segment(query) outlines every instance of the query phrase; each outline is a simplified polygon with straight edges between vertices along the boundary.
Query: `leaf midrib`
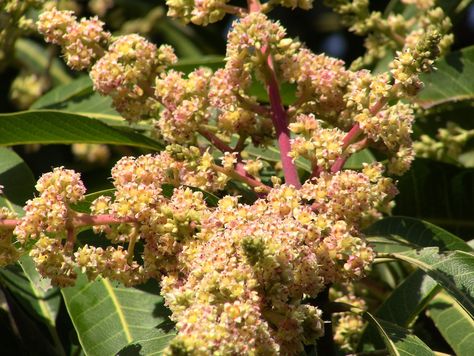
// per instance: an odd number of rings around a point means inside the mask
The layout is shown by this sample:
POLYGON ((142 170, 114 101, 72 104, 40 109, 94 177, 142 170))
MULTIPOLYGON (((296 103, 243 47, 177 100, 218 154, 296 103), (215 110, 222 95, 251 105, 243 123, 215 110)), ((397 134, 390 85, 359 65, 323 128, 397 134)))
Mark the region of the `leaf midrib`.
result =
POLYGON ((128 343, 132 342, 133 338, 132 339, 131 333, 120 303, 109 281, 105 279, 101 279, 104 286, 109 294, 112 302, 119 318, 120 322, 121 323, 128 343))

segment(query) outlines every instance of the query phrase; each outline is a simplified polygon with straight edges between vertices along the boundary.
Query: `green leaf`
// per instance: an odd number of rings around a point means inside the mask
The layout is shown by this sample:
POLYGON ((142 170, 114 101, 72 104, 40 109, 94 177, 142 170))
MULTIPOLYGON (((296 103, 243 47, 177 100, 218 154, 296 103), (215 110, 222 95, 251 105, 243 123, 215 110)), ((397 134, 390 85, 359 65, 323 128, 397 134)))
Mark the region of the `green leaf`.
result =
POLYGON ((114 284, 107 279, 102 279, 89 283, 84 275, 80 275, 75 286, 62 289, 62 293, 70 316, 84 351, 88 356, 103 356, 114 355, 126 346, 137 340, 145 338, 151 331, 164 322, 168 320, 169 311, 164 307, 164 300, 159 294, 159 288, 155 281, 150 281, 144 289, 128 288, 114 284))
POLYGON ((423 309, 438 289, 438 283, 421 270, 418 269, 410 275, 392 292, 378 309, 375 315, 386 320, 401 326, 409 326, 423 309))
POLYGON ((108 196, 113 197, 115 192, 115 189, 108 189, 100 191, 99 191, 88 194, 87 194, 83 200, 72 205, 71 206, 72 209, 76 211, 81 213, 85 213, 89 214, 91 212, 90 210, 90 206, 92 202, 96 199, 101 196, 108 196))
POLYGON ((34 177, 28 166, 24 162, 12 149, 4 147, 0 147, 0 184, 4 186, 3 191, 3 195, 0 195, 0 206, 4 206, 17 213, 18 214, 22 215, 23 211, 22 207, 27 200, 32 197, 35 183, 34 177))
MULTIPOLYGON (((82 76, 65 84, 56 87, 51 90, 38 99, 31 107, 31 109, 53 109, 69 111, 82 114, 88 116, 92 114, 100 114, 121 117, 111 106, 112 101, 109 98, 94 94, 92 80, 87 76, 82 76)), ((208 67, 214 70, 224 65, 223 56, 202 56, 197 59, 183 59, 171 67, 171 68, 188 73, 199 67, 208 67)))
POLYGON ((376 250, 386 252, 393 251, 393 247, 399 251, 407 249, 435 246, 439 247, 441 251, 450 250, 472 251, 469 245, 461 239, 445 230, 426 221, 408 217, 387 217, 378 221, 369 227, 365 232, 368 236, 383 237, 380 239, 369 239, 376 244, 376 250), (389 239, 382 239, 386 236, 389 239), (399 248, 400 245, 405 248, 399 248))
POLYGON ((427 314, 434 322, 437 328, 454 351, 456 355, 463 356, 470 356, 474 349, 474 321, 458 303, 448 294, 444 292, 441 292, 433 298, 433 299, 429 304, 427 310, 427 314))
POLYGON ((201 56, 198 58, 181 59, 175 64, 170 67, 176 70, 183 72, 187 74, 200 67, 208 67, 214 71, 220 68, 224 67, 225 64, 223 56, 213 55, 208 55, 206 56, 201 56))
POLYGON ((199 46, 190 38, 190 33, 189 29, 182 24, 178 22, 164 16, 158 21, 157 21, 155 25, 163 38, 164 42, 172 45, 175 49, 177 53, 180 57, 200 57, 202 53, 199 46))
POLYGON ((30 108, 31 109, 52 108, 56 104, 62 103, 75 97, 92 93, 92 83, 91 79, 87 76, 83 76, 79 78, 62 85, 56 87, 51 90, 38 99, 30 108))
POLYGON ((368 320, 372 325, 376 327, 380 334, 390 355, 395 356, 403 355, 412 356, 414 355, 421 356, 427 355, 434 356, 435 354, 430 348, 408 330, 397 325, 372 316, 370 313, 366 312, 364 314, 366 320, 368 320))
POLYGON ((373 70, 372 71, 373 74, 381 74, 388 71, 389 70, 389 66, 395 55, 393 50, 388 49, 386 55, 382 58, 377 61, 373 70))
POLYGON ((119 127, 125 127, 140 130, 150 130, 151 124, 143 122, 129 124, 112 106, 112 101, 110 97, 101 95, 93 91, 92 82, 89 77, 83 76, 69 83, 58 86, 42 96, 32 105, 30 109, 45 109, 58 111, 72 113, 100 120, 110 126, 119 127))
POLYGON ((472 79, 474 76, 474 45, 458 51, 450 53, 436 63, 437 70, 433 72, 421 75, 421 79, 426 86, 420 93, 415 100, 419 105, 426 109, 442 104, 459 102, 474 99, 474 82, 472 79))
POLYGON ((463 238, 468 238, 474 236, 474 207, 472 203, 474 199, 474 169, 464 169, 448 164, 426 159, 417 158, 409 171, 399 179, 398 186, 400 193, 396 198, 396 205, 392 214, 416 217, 428 221, 444 228, 463 238))
POLYGON ((164 325, 160 325, 158 329, 150 332, 140 339, 135 341, 128 345, 119 352, 118 356, 161 355, 175 335, 169 328, 164 325))
MULTIPOLYGON (((37 271, 32 260, 27 254, 20 258, 19 265, 11 266, 0 270, 0 279, 3 283, 28 311, 30 315, 37 317, 46 324, 53 338, 58 337, 54 328, 61 300, 61 297, 57 288, 52 288, 49 279, 42 278, 37 271)), ((4 193, 0 198, 0 206, 4 206, 15 212, 20 216, 24 215, 23 206, 33 193, 35 182, 34 177, 28 166, 24 162, 13 150, 5 147, 0 147, 0 184, 4 185, 4 193)))
POLYGON ((357 170, 362 168, 364 163, 371 163, 375 161, 375 158, 369 149, 365 149, 351 155, 344 165, 344 168, 347 169, 357 170))
MULTIPOLYGON (((262 159, 271 162, 280 162, 280 153, 279 149, 275 146, 270 146, 263 148, 256 147, 252 145, 246 146, 245 152, 254 157, 262 159)), ((306 159, 298 158, 295 162, 296 166, 302 169, 307 172, 311 172, 311 164, 306 159)))
POLYGON ((132 146, 145 148, 153 150, 160 150, 163 148, 162 144, 156 141, 130 130, 123 130, 111 127, 98 120, 79 115, 56 111, 29 111, 7 114, 0 114, 0 145, 6 145, 29 144, 33 143, 50 144, 93 143, 100 143, 132 146))
POLYGON ((49 66, 49 61, 52 60, 49 72, 55 84, 64 84, 68 82, 72 79, 67 72, 63 62, 53 56, 43 47, 31 40, 23 38, 19 38, 15 44, 15 58, 29 68, 32 72, 44 74, 49 66))
MULTIPOLYGON (((403 327, 408 327, 416 318, 439 289, 438 283, 422 271, 417 269, 397 286, 389 296, 385 300, 375 313, 375 316, 387 321, 403 327)), ((369 325, 364 331, 361 338, 360 345, 364 351, 377 349, 381 347, 384 342, 379 338, 373 325, 369 325)))
MULTIPOLYGON (((40 98, 38 102, 33 105, 35 109, 45 109, 77 114, 99 120, 110 126, 119 127, 126 127, 136 129, 146 129, 151 126, 139 123, 129 124, 112 106, 112 101, 110 97, 102 96, 98 93, 92 91, 92 86, 68 98, 66 97, 62 98, 51 92, 52 96, 48 98, 49 93, 45 94, 44 99, 40 98), (55 102, 57 96, 57 102, 55 102)), ((65 92, 74 90, 69 88, 64 88, 65 92)), ((63 87, 60 86, 56 89, 61 92, 63 87)))
POLYGON ((402 261, 407 262, 421 269, 445 289, 466 311, 473 319, 474 313, 474 255, 461 251, 453 251, 442 254, 438 253, 438 248, 424 248, 417 251, 413 250, 409 251, 387 254, 390 256, 402 261))
POLYGON ((21 268, 17 266, 9 266, 0 270, 0 281, 6 286, 25 308, 30 316, 36 317, 51 329, 54 328, 61 301, 61 296, 57 288, 51 288, 50 281, 46 279, 42 279, 36 270, 33 262, 29 256, 23 256, 20 261, 21 268))
POLYGON ((434 356, 434 352, 416 336, 412 334, 410 330, 390 322, 374 316, 369 312, 363 310, 351 305, 343 303, 332 303, 339 311, 354 312, 352 313, 361 314, 369 323, 369 325, 374 327, 378 331, 389 354, 394 356, 403 355, 413 356, 428 355, 434 356))

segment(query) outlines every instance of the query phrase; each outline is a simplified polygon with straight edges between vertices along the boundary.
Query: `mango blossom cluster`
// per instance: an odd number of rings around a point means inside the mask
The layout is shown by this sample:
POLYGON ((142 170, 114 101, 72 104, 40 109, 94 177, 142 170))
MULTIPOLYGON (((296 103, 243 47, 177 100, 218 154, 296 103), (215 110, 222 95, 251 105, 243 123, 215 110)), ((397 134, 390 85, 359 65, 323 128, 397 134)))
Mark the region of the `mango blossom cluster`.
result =
POLYGON ((275 5, 310 8, 309 1, 277 1, 262 5, 251 1, 248 11, 231 5, 224 1, 168 1, 171 15, 202 25, 219 20, 226 12, 238 15, 228 35, 225 65, 216 71, 201 67, 186 75, 171 67, 177 60, 170 46, 158 47, 139 35, 111 36, 97 18, 77 21, 72 13, 53 10, 39 15, 38 27, 48 42, 60 45, 70 67, 88 69, 96 91, 111 97, 115 108, 129 121, 154 120, 154 135, 169 144, 161 154, 122 158, 112 170, 113 196, 99 196, 90 206, 91 213, 77 212, 77 203, 84 199, 85 189, 77 173, 60 167, 40 178, 37 185, 39 195, 26 203, 25 214, 11 232, 16 216, 1 210, 0 255, 2 265, 12 262, 28 250, 41 274, 61 286, 73 285, 78 268, 92 280, 104 276, 130 286, 153 278, 159 280, 178 333, 166 352, 171 355, 245 354, 296 355, 323 334, 322 312, 315 306, 303 303, 306 298, 314 298, 331 283, 345 283, 362 278, 375 256, 360 230, 390 210, 397 191, 390 174, 401 175, 409 168, 414 154, 411 140, 413 108, 403 100, 420 90, 419 73, 430 70, 436 57, 449 40, 447 21, 438 21, 442 10, 431 8, 428 2, 415 2, 421 9, 430 8, 420 26, 390 27, 367 10, 367 1, 328 1, 349 20, 354 30, 364 33, 380 29, 396 42, 398 51, 387 73, 373 74, 367 70, 349 70, 341 60, 315 54, 297 40, 286 37, 285 28, 265 15, 275 5), (282 165, 245 158, 247 145, 270 147, 277 137, 282 165), (349 156, 367 147, 378 152, 386 161, 366 163, 358 171, 342 169, 349 156), (77 233, 86 226, 108 239, 108 247, 97 247, 78 239, 77 233), (255 190, 254 203, 243 203, 238 196, 227 195, 237 182, 255 190), (295 102, 283 107, 278 87, 284 82, 295 85, 295 102), (270 106, 250 94, 250 87, 255 79, 266 87, 270 106), (312 168, 306 181, 301 183, 294 159, 308 159, 312 168), (220 197, 216 207, 209 204, 203 191, 217 192, 220 197), (264 182, 261 173, 265 167, 275 176, 264 182), (281 168, 285 183, 277 175, 281 168))
POLYGON ((78 173, 60 167, 42 176, 37 185, 39 196, 29 201, 25 208, 26 214, 13 232, 22 246, 33 244, 30 252, 41 274, 61 286, 73 284, 77 267, 85 272, 91 280, 101 276, 117 280, 128 286, 141 283, 152 277, 161 280, 163 294, 176 322, 179 333, 170 347, 170 354, 203 350, 227 354, 253 353, 292 354, 302 350, 304 344, 312 343, 323 331, 321 313, 316 307, 302 304, 303 297, 314 297, 330 283, 347 281, 361 277, 374 258, 374 253, 364 240, 359 228, 368 215, 377 214, 377 209, 388 204, 396 191, 390 179, 383 177, 381 165, 367 165, 362 172, 348 170, 306 182, 301 189, 286 185, 275 185, 268 195, 252 204, 240 204, 237 197, 224 196, 216 208, 208 207, 201 192, 185 188, 175 188, 170 196, 163 193, 163 185, 170 180, 163 165, 163 153, 155 156, 126 157, 117 163, 112 172, 116 192, 113 197, 101 196, 92 203, 92 216, 73 211, 71 205, 83 199, 85 190, 78 173), (82 225, 95 225, 94 231, 104 233, 112 245, 105 248, 86 245, 75 249, 76 237, 69 231, 82 225), (134 246, 139 241, 143 243, 144 250, 141 256, 134 256, 134 246))

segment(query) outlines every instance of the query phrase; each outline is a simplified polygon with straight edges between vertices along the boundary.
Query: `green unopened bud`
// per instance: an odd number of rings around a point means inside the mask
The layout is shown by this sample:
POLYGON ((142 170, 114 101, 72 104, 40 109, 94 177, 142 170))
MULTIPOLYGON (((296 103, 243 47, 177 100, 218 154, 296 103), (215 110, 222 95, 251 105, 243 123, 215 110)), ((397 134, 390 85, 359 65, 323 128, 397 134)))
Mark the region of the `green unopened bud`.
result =
POLYGON ((247 259, 251 265, 255 265, 264 258, 265 244, 262 238, 250 236, 243 239, 242 244, 242 248, 247 259))

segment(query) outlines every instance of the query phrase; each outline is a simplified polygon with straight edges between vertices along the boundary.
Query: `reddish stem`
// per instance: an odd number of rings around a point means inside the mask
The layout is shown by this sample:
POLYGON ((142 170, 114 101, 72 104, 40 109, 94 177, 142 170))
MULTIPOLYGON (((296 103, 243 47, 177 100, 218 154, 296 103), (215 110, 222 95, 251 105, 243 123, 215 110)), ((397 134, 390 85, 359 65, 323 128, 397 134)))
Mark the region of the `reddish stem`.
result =
POLYGON ((0 228, 9 229, 13 229, 22 221, 19 219, 0 219, 0 228))
POLYGON ((247 0, 248 8, 249 12, 260 12, 261 8, 261 4, 259 0, 247 0))
POLYGON ((72 226, 67 226, 66 230, 67 232, 67 237, 66 242, 64 246, 64 250, 69 253, 72 253, 74 249, 74 245, 76 240, 76 236, 74 227, 72 226))
POLYGON ((222 4, 218 6, 222 9, 227 13, 235 15, 241 17, 245 16, 248 13, 246 9, 236 6, 226 4, 222 4))
MULTIPOLYGON (((137 221, 133 218, 121 218, 115 217, 111 215, 106 214, 100 215, 92 215, 80 213, 75 213, 71 220, 70 227, 68 227, 68 235, 72 233, 73 228, 88 226, 99 225, 117 224, 124 223, 132 223, 137 221)), ((21 219, 0 219, 0 228, 9 229, 13 229, 21 223, 21 219)))
POLYGON ((343 150, 347 148, 362 132, 362 130, 360 127, 359 123, 355 123, 354 125, 346 135, 343 140, 342 150, 343 148, 343 150))
MULTIPOLYGON (((342 154, 335 162, 331 167, 331 173, 335 173, 341 170, 346 162, 350 155, 346 154, 342 154)), ((366 147, 367 147, 368 140, 367 138, 363 138, 363 139, 353 145, 355 148, 355 152, 359 151, 366 147)))
POLYGON ((136 222, 136 219, 127 217, 121 218, 106 214, 98 215, 92 215, 86 214, 78 213, 74 215, 72 220, 72 224, 75 228, 80 227, 98 225, 118 224, 122 223, 131 223, 136 222))
POLYGON ((331 171, 332 173, 336 173, 340 171, 343 167, 348 158, 348 156, 344 154, 337 158, 337 159, 331 167, 331 171))
MULTIPOLYGON (((363 131, 360 127, 359 123, 355 123, 353 126, 343 139, 342 149, 343 151, 349 147, 354 141, 363 131)), ((337 159, 331 167, 331 173, 335 173, 341 170, 343 167, 349 156, 349 155, 343 152, 341 156, 337 159)))
POLYGON ((239 162, 236 166, 235 170, 230 170, 215 164, 211 167, 217 171, 225 174, 232 178, 239 180, 243 182, 252 187, 261 189, 263 192, 268 193, 271 189, 271 188, 253 177, 246 172, 243 167, 243 164, 239 162))
POLYGON ((239 139, 234 149, 234 152, 238 152, 240 154, 241 151, 243 151, 246 145, 245 146, 245 142, 247 138, 247 136, 241 135, 240 134, 239 139))
POLYGON ((310 178, 310 179, 314 178, 318 178, 323 171, 323 169, 315 164, 313 164, 312 168, 312 172, 310 178))
MULTIPOLYGON (((277 80, 271 55, 267 55, 267 66, 268 70, 266 75, 267 87, 272 113, 271 118, 276 131, 277 138, 280 151, 280 156, 286 183, 294 186, 299 189, 301 185, 295 164, 289 154, 291 150, 290 135, 288 125, 287 115, 282 103, 277 80)), ((265 47, 262 51, 265 56, 266 49, 265 47)))
POLYGON ((385 105, 389 100, 397 91, 400 86, 400 83, 395 83, 391 88, 388 94, 377 101, 373 106, 369 108, 369 112, 373 115, 375 116, 385 105))
MULTIPOLYGON (((355 123, 354 125, 346 135, 343 140, 342 150, 344 150, 352 144, 363 131, 360 127, 359 123, 355 123)), ((370 115, 377 115, 382 108, 386 105, 390 98, 391 94, 398 90, 398 84, 395 84, 391 89, 389 95, 383 97, 378 100, 373 106, 369 108, 370 115)), ((331 172, 335 173, 341 170, 350 155, 343 153, 334 163, 331 168, 331 172)), ((359 150, 367 146, 367 138, 365 138, 357 143, 357 147, 356 150, 359 150)))
POLYGON ((238 93, 235 94, 235 95, 242 105, 245 108, 253 112, 262 116, 270 116, 271 114, 270 110, 268 108, 255 103, 243 97, 238 93))
POLYGON ((218 149, 223 152, 234 152, 234 150, 224 142, 211 132, 207 130, 201 128, 200 130, 199 128, 199 133, 215 146, 218 149))
MULTIPOLYGON (((237 163, 234 171, 229 171, 222 167, 217 165, 213 165, 214 170, 218 171, 227 175, 235 179, 237 179, 247 184, 252 187, 259 187, 264 191, 268 193, 271 188, 256 179, 245 171, 244 166, 241 161, 240 152, 237 151, 238 155, 237 159, 240 161, 237 163)), ((213 145, 223 152, 237 152, 229 146, 212 133, 203 129, 199 129, 200 134, 210 141, 213 145)))

